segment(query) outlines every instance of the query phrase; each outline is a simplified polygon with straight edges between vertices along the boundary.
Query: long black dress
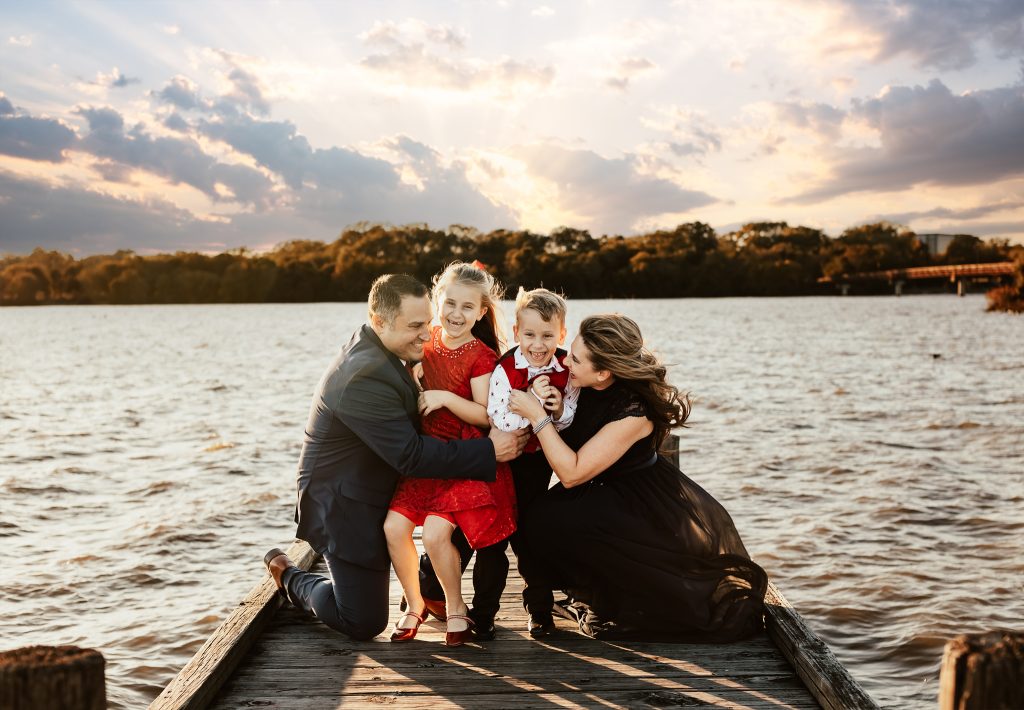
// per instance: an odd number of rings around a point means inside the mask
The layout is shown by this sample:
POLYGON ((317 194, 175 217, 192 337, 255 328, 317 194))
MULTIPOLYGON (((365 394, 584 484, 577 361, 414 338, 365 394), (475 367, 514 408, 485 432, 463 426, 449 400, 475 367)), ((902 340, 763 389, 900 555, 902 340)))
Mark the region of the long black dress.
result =
MULTIPOLYGON (((551 488, 529 508, 520 527, 537 565, 528 582, 566 591, 584 632, 597 637, 658 634, 682 641, 727 642, 744 638, 763 628, 763 601, 767 585, 767 573, 750 559, 728 512, 710 495, 666 459, 656 453, 653 434, 635 443, 619 460, 589 482, 569 489, 559 484, 551 488)), ((561 433, 563 440, 576 452, 606 424, 627 417, 648 416, 645 402, 626 382, 618 381, 604 390, 582 389, 573 424, 561 433)))

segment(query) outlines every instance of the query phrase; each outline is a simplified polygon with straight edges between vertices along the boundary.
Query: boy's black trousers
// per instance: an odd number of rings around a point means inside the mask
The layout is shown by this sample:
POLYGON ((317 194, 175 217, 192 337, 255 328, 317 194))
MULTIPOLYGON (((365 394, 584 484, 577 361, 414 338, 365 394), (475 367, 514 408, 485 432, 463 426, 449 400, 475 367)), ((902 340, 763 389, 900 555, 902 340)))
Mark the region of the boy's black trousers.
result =
MULTIPOLYGON (((529 612, 550 612, 553 604, 552 589, 530 586, 532 566, 529 553, 518 531, 507 539, 476 551, 477 557, 473 572, 474 592, 471 615, 479 623, 492 621, 499 608, 501 595, 504 590, 509 566, 506 550, 510 543, 517 558, 519 571, 524 580, 523 603, 529 612)), ((551 467, 541 450, 531 453, 525 453, 510 462, 517 502, 518 518, 520 524, 531 503, 548 489, 552 473, 551 467)), ((421 593, 425 598, 443 600, 444 594, 427 555, 423 554, 420 560, 420 573, 421 593)), ((459 551, 464 572, 473 553, 461 530, 457 529, 452 536, 452 542, 459 551)))

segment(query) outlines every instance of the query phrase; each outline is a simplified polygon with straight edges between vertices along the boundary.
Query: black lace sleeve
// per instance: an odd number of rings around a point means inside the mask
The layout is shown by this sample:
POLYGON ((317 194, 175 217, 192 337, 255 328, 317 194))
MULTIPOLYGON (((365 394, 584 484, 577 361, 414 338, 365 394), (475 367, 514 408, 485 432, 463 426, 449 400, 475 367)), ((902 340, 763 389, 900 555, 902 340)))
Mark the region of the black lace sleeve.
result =
POLYGON ((647 406, 640 395, 632 391, 623 383, 617 382, 602 391, 589 387, 580 390, 577 409, 572 425, 562 432, 563 439, 574 451, 578 451, 608 423, 630 417, 649 417, 647 406))
POLYGON ((630 417, 649 417, 649 411, 646 403, 640 395, 626 388, 622 388, 618 395, 611 404, 608 411, 608 422, 616 421, 630 417))

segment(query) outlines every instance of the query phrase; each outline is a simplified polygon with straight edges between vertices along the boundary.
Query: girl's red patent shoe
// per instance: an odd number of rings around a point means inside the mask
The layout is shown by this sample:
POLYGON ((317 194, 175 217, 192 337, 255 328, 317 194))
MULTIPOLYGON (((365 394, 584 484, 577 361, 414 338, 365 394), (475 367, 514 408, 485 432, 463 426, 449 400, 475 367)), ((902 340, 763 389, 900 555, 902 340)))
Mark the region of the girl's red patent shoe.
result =
POLYGON ((419 627, 424 621, 425 614, 419 614, 406 610, 395 624, 395 629, 390 637, 390 642, 407 642, 412 640, 416 637, 419 627), (415 625, 410 628, 402 628, 399 625, 405 617, 413 617, 416 621, 415 625))
POLYGON ((469 617, 465 615, 449 614, 447 618, 448 624, 453 619, 461 619, 467 622, 467 628, 459 631, 446 631, 444 644, 449 647, 456 647, 462 645, 471 638, 472 630, 475 625, 474 621, 469 617))

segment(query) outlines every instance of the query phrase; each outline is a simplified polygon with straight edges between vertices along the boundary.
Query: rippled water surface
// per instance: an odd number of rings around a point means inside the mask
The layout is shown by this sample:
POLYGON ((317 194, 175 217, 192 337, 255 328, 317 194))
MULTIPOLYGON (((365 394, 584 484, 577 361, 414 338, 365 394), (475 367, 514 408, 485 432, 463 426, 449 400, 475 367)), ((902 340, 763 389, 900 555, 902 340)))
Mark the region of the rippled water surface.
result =
MULTIPOLYGON (((957 633, 1023 625, 1024 593, 1024 318, 984 313, 982 297, 924 297, 619 301, 572 301, 570 334, 582 315, 615 309, 638 319, 651 345, 673 364, 672 379, 696 398, 691 428, 682 433, 682 468, 728 506, 753 555, 875 699, 885 706, 931 708, 936 702, 938 665, 944 641, 957 633)), ((312 391, 327 363, 365 316, 363 304, 0 308, 0 535, 7 551, 0 584, 0 650, 24 645, 72 643, 100 649, 107 658, 108 696, 113 707, 138 707, 153 699, 261 574, 264 550, 292 539, 295 464, 312 391)))

